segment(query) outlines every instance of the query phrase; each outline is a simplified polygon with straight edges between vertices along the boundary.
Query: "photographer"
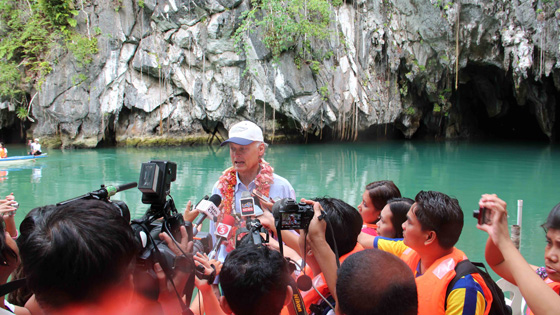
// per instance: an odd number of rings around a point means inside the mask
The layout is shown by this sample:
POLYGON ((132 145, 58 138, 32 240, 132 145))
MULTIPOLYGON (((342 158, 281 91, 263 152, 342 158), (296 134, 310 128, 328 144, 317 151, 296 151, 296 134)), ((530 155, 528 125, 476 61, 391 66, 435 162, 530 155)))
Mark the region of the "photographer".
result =
POLYGON ((530 313, 539 314, 557 314, 560 307, 560 204, 556 205, 549 214, 546 223, 542 225, 546 232, 545 262, 547 268, 538 268, 527 263, 510 239, 508 229, 506 203, 494 194, 484 194, 479 202, 480 208, 490 212, 489 216, 490 221, 477 224, 477 228, 489 234, 485 253, 486 259, 491 268, 501 277, 518 286, 530 309, 530 313), (542 275, 545 281, 538 276, 537 272, 542 275))
MULTIPOLYGON (((332 198, 318 198, 314 201, 302 199, 305 203, 313 206, 314 216, 309 225, 308 234, 300 233, 299 244, 303 252, 307 254, 306 261, 314 276, 313 283, 320 283, 316 288, 325 298, 332 294, 331 300, 336 301, 336 275, 337 265, 335 253, 338 252, 338 259, 340 263, 353 254, 364 249, 357 241, 363 222, 361 217, 357 210, 342 200, 332 198), (309 247, 308 252, 304 251, 306 236, 309 247)), ((302 293, 305 305, 309 313, 313 313, 310 308, 315 309, 315 313, 323 313, 319 310, 327 307, 317 292, 312 289, 302 293)))
MULTIPOLYGON (((21 236, 17 239, 28 286, 34 292, 36 301, 46 313, 71 314, 85 313, 90 314, 179 314, 182 309, 158 263, 153 267, 160 281, 159 303, 147 300, 134 292, 132 278, 137 252, 133 232, 128 222, 113 205, 105 201, 89 199, 79 199, 62 205, 51 205, 33 209, 22 222, 20 228, 21 236)), ((184 286, 188 276, 178 268, 174 280, 178 287, 184 286)), ((187 248, 187 240, 183 237, 180 246, 187 248)), ((186 237, 186 230, 182 226, 181 234, 186 237)), ((171 249, 176 245, 167 243, 171 249)))

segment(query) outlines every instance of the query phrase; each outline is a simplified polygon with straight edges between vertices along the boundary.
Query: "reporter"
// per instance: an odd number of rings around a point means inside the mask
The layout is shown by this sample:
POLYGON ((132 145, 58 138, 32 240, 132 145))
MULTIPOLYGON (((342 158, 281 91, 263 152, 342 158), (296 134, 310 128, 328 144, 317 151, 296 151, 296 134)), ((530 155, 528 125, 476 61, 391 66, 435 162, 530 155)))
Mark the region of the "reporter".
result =
MULTIPOLYGON (((362 225, 362 219, 353 207, 341 200, 333 198, 316 198, 315 201, 302 199, 306 203, 313 206, 314 216, 309 225, 307 234, 300 234, 300 245, 303 249, 306 238, 310 248, 307 252, 307 262, 313 274, 313 283, 320 283, 316 290, 326 297, 331 295, 336 302, 337 258, 334 253, 335 243, 339 255, 338 259, 340 263, 353 254, 364 249, 357 241, 362 225)), ((309 290, 302 293, 305 305, 311 314, 310 305, 317 304, 323 309, 323 301, 315 290, 309 290)))
POLYGON ((532 313, 537 314, 557 314, 560 306, 560 204, 556 205, 549 214, 546 222, 543 226, 547 235, 547 244, 545 248, 545 261, 547 274, 544 281, 535 272, 538 268, 527 263, 515 246, 510 238, 508 229, 506 203, 494 194, 483 194, 479 202, 479 206, 490 211, 490 224, 477 224, 477 228, 488 233, 489 237, 487 241, 485 253, 486 259, 491 268, 501 277, 518 286, 532 313))
MULTIPOLYGON (((21 235, 18 240, 24 271, 27 277, 27 284, 35 295, 31 300, 36 300, 45 312, 60 314, 176 314, 180 308, 178 299, 164 299, 172 295, 159 263, 154 268, 161 284, 160 293, 160 304, 146 299, 134 292, 132 275, 137 252, 133 233, 128 223, 115 207, 104 201, 80 199, 63 205, 51 205, 33 209, 22 222, 20 228, 21 235)), ((179 272, 177 282, 186 282, 184 272, 179 272)), ((182 236, 187 234, 183 226, 181 230, 182 236)), ((189 245, 183 238, 181 246, 189 245)))

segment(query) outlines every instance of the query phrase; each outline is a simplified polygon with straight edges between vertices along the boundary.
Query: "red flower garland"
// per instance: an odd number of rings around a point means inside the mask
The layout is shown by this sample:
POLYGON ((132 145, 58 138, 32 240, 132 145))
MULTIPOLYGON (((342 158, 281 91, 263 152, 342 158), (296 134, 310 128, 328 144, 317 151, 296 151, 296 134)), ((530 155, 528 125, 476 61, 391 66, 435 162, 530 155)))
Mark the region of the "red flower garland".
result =
MULTIPOLYGON (((222 210, 218 220, 220 223, 224 214, 231 214, 234 207, 234 200, 235 186, 237 183, 237 175, 233 166, 224 171, 222 176, 219 178, 217 187, 220 191, 222 196, 222 210)), ((256 190, 268 197, 269 195, 271 185, 273 182, 273 175, 274 169, 264 159, 260 159, 260 170, 255 179, 256 190)))

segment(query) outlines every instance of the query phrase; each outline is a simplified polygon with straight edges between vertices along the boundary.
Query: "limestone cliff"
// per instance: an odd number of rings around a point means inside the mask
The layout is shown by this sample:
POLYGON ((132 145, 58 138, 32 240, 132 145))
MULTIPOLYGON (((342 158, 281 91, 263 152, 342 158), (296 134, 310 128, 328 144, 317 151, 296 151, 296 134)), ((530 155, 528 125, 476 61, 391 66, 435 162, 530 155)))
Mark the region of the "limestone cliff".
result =
MULTIPOLYGON (((93 147, 104 141, 120 144, 136 144, 138 139, 164 137, 184 144, 196 136, 208 137, 242 119, 249 119, 264 127, 267 135, 321 135, 324 130, 338 139, 350 140, 363 136, 377 126, 396 126, 406 138, 421 134, 449 138, 466 138, 474 136, 500 117, 516 112, 535 122, 546 137, 555 139, 556 97, 560 88, 560 6, 557 1, 535 0, 462 0, 458 1, 436 0, 353 0, 331 7, 330 31, 327 39, 313 41, 313 49, 331 52, 318 65, 299 61, 294 50, 286 50, 275 59, 263 41, 262 30, 257 29, 244 37, 245 50, 241 51, 232 38, 243 15, 251 6, 250 0, 127 0, 117 1, 96 0, 86 3, 78 18, 78 30, 85 33, 88 27, 97 29, 99 52, 92 63, 85 68, 78 65, 71 55, 62 55, 51 73, 47 77, 32 105, 33 123, 30 130, 35 137, 58 139, 63 146, 93 147), (75 78, 81 75, 86 79, 78 83, 75 78)), ((13 104, 2 103, 4 128, 14 121, 5 115, 13 104)))

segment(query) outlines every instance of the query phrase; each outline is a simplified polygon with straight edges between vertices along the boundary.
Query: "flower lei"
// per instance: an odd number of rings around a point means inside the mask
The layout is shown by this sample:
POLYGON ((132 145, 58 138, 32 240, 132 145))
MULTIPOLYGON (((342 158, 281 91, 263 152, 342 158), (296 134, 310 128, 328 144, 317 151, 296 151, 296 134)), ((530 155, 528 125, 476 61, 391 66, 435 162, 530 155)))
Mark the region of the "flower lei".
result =
MULTIPOLYGON (((231 214, 234 207, 234 197, 235 187, 237 183, 237 175, 233 166, 224 171, 222 176, 220 176, 217 187, 220 191, 222 196, 222 203, 223 207, 218 222, 222 219, 224 214, 231 214)), ((273 181, 273 175, 274 169, 270 166, 271 165, 262 158, 260 161, 260 170, 255 179, 256 190, 266 196, 269 196, 270 188, 273 181)))
MULTIPOLYGON (((218 217, 218 222, 222 221, 225 214, 230 215, 235 207, 234 202, 235 187, 237 183, 237 175, 233 166, 224 171, 222 176, 219 178, 217 187, 220 191, 222 196, 222 206, 220 215, 218 217)), ((269 195, 271 185, 273 182, 273 175, 274 169, 270 166, 271 165, 262 158, 260 161, 260 170, 255 179, 256 190, 262 194, 268 197, 269 195)), ((235 235, 237 227, 234 227, 231 235, 235 235)), ((234 241, 232 237, 230 240, 230 246, 232 240, 234 241)))

